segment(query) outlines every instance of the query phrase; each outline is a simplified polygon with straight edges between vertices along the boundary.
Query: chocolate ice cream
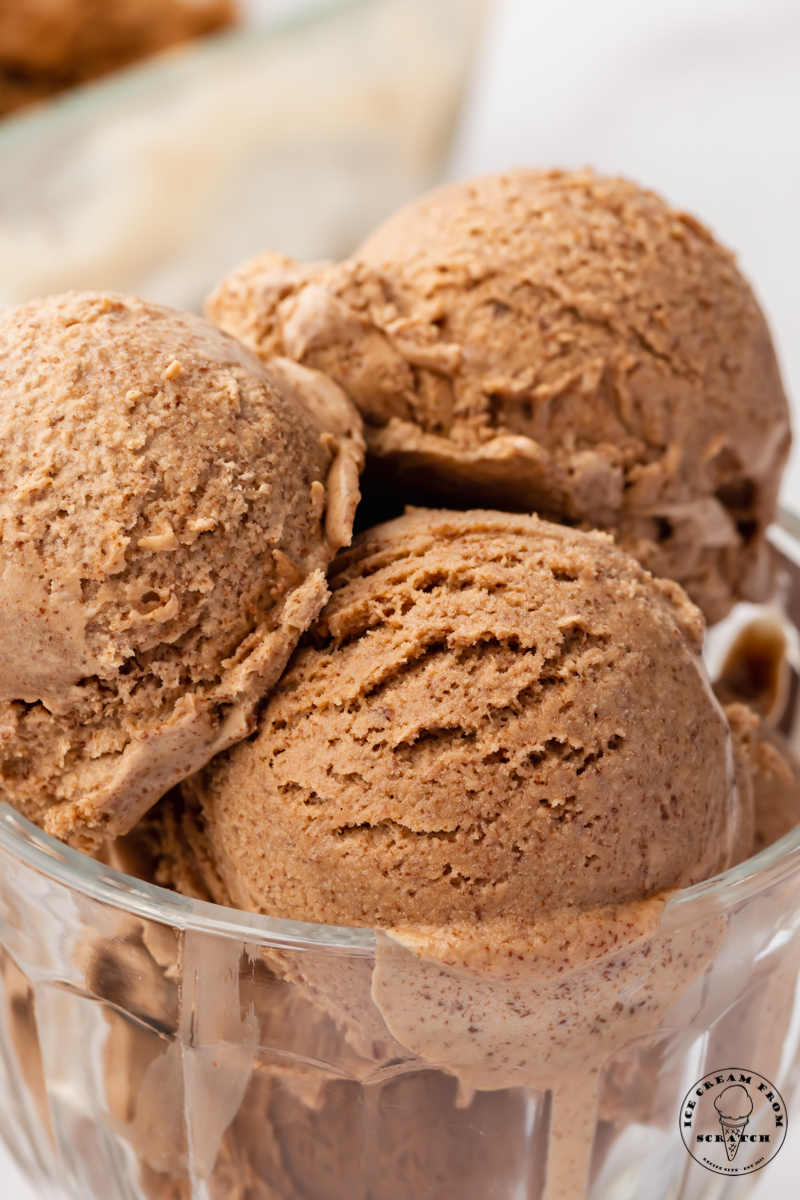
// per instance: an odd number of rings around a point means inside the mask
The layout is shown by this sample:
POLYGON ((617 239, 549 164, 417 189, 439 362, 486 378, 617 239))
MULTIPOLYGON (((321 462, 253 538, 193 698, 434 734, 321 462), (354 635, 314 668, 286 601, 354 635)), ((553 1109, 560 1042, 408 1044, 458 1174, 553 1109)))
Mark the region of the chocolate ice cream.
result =
POLYGON ((0 7, 0 115, 119 68, 176 44, 227 26, 234 20, 237 7, 232 0, 4 0, 0 7))
POLYGON ((257 736, 221 756, 154 812, 146 840, 158 880, 193 895, 289 919, 380 927, 374 971, 345 983, 308 954, 275 952, 275 969, 355 1038, 369 1029, 458 1077, 467 1092, 523 1087, 553 1091, 555 1104, 547 1163, 547 1199, 583 1197, 597 1103, 599 1065, 627 1038, 651 1030, 715 955, 725 922, 677 933, 659 928, 667 891, 708 877, 750 853, 753 800, 739 732, 734 740, 699 660, 703 619, 676 583, 655 580, 605 535, 571 530, 528 516, 419 510, 360 535, 331 568, 332 598, 296 653, 263 712, 257 736))
POLYGON ((800 762, 788 742, 775 729, 761 732, 753 767, 754 817, 754 837, 752 853, 757 853, 776 842, 800 824, 800 762))
POLYGON ((345 263, 301 266, 267 254, 229 275, 208 301, 209 316, 264 354, 280 353, 323 369, 342 385, 365 414, 373 477, 384 499, 392 481, 404 500, 485 503, 614 531, 620 542, 654 573, 679 580, 712 622, 725 614, 735 599, 759 597, 765 586, 764 530, 773 516, 780 477, 789 449, 789 414, 770 337, 761 310, 732 258, 697 221, 630 183, 591 174, 521 170, 442 188, 393 216, 345 263))
POLYGON ((754 836, 752 853, 756 854, 781 838, 800 823, 800 762, 793 746, 781 730, 792 691, 786 621, 776 611, 755 617, 743 627, 730 645, 713 690, 728 712, 737 714, 733 724, 744 733, 746 755, 752 779, 754 796, 754 836))
POLYGON ((660 891, 706 878, 749 852, 753 816, 746 771, 737 791, 729 727, 708 686, 699 657, 703 619, 676 584, 655 580, 604 535, 578 532, 525 516, 417 510, 361 536, 332 568, 332 598, 267 703, 257 737, 221 757, 185 786, 201 803, 206 888, 237 906, 293 919, 400 929, 433 945, 435 957, 446 957, 451 944, 466 956, 503 958, 510 946, 525 944, 528 954, 546 955, 563 940, 545 935, 553 925, 577 934, 585 919, 594 927, 587 954, 596 955, 633 920, 626 907, 660 891))
POLYGON ((5 450, 0 468, 0 700, 2 796, 50 832, 84 846, 124 832, 173 784, 254 728, 257 705, 277 679, 299 637, 326 600, 325 568, 336 550, 350 538, 363 445, 357 413, 333 382, 293 363, 268 369, 236 341, 201 319, 120 295, 70 294, 0 313, 0 434, 5 450))
MULTIPOLYGON (((88 993, 108 1006, 103 1066, 109 1128, 133 1150, 146 1195, 188 1196, 187 1165, 216 1194, 409 1196, 442 1178, 441 1195, 482 1194, 504 1170, 499 1114, 516 1112, 515 1090, 547 1109, 545 1144, 530 1156, 530 1190, 548 1200, 583 1200, 598 1119, 599 1077, 613 1056, 662 1026, 726 942, 726 912, 687 917, 670 895, 745 859, 775 828, 754 814, 753 779, 789 779, 788 767, 741 702, 721 708, 701 662, 704 620, 678 579, 713 619, 764 584, 763 543, 789 441, 786 406, 766 325, 732 260, 697 223, 629 184, 585 174, 521 172, 444 189, 393 218, 348 263, 302 266, 272 254, 232 275, 212 298, 208 311, 261 357, 199 320, 121 297, 65 297, 0 315, 0 389, 7 456, 0 513, 3 758, 5 796, 51 831, 88 846, 107 835, 102 861, 196 897, 283 919, 375 929, 353 953, 325 953, 278 930, 267 946, 117 914, 82 950, 88 993), (362 533, 348 550, 364 447, 354 401, 367 419, 371 463, 391 498, 488 499, 520 512, 416 510, 362 533), (353 1115, 361 1102, 398 1111, 385 1146, 353 1115), (476 1124, 493 1132, 489 1152, 471 1135, 476 1124), (368 1165, 352 1158, 366 1141, 368 1165)), ((739 701, 755 677, 735 673, 726 700, 739 701)), ((770 713, 787 690, 780 670, 771 676, 770 713)))

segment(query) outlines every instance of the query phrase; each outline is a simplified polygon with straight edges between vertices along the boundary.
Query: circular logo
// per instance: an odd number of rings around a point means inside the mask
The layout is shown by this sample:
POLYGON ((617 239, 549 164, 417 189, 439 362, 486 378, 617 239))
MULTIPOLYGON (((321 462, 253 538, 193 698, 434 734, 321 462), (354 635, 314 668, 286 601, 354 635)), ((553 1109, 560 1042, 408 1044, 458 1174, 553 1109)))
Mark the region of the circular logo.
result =
POLYGON ((787 1113, 782 1097, 771 1082, 753 1071, 736 1068, 728 1068, 707 1074, 691 1088, 684 1099, 679 1120, 684 1145, 695 1160, 710 1171, 727 1176, 740 1176, 758 1171, 775 1157, 783 1144, 787 1130, 787 1113))

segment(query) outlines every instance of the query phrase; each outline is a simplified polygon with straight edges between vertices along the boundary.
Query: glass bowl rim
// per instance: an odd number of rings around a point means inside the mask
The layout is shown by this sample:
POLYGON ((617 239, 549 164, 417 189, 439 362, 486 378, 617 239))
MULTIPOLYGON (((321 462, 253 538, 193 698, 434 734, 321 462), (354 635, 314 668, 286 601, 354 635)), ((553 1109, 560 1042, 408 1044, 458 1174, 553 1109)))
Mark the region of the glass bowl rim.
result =
MULTIPOLYGON (((79 894, 135 916, 187 930, 242 940, 254 945, 287 947, 371 956, 375 947, 375 931, 369 928, 334 926, 276 918, 197 900, 126 875, 79 852, 40 830, 7 804, 0 803, 0 850, 39 874, 79 894)), ((728 910, 800 871, 800 824, 776 842, 745 861, 709 879, 669 894, 662 918, 688 922, 716 906, 728 910)), ((775 524, 782 546, 792 549, 800 567, 800 516, 781 508, 775 524)))

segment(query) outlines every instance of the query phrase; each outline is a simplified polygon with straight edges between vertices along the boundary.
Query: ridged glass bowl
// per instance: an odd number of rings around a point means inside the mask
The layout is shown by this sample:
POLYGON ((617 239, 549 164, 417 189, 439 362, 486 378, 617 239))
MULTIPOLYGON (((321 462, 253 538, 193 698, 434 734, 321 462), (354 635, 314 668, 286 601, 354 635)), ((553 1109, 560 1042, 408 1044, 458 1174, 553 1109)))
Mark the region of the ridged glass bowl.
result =
MULTIPOLYGON (((89 1200, 587 1200, 720 1200, 748 1195, 757 1177, 728 1179, 707 1170, 686 1153, 679 1129, 680 1105, 690 1086, 709 1072, 735 1067, 756 1072, 776 1085, 791 1111, 800 1062, 800 827, 739 867, 671 897, 652 936, 558 982, 488 981, 453 975, 416 958, 383 933, 280 921, 197 902, 122 875, 54 841, 6 807, 0 813, 0 1117, 4 1139, 43 1195, 89 1200), (486 1041, 473 1037, 481 1020, 503 1040, 505 1067, 495 1071, 486 1041), (572 1036, 591 1026, 593 1038, 572 1036)), ((800 612, 800 542, 787 521, 772 532, 784 613, 796 626, 800 612)), ((796 679, 782 724, 791 740, 796 726, 796 679)), ((736 618, 714 634, 718 644, 736 627, 736 618)), ((765 1118, 754 1115, 751 1133, 763 1133, 765 1118)))

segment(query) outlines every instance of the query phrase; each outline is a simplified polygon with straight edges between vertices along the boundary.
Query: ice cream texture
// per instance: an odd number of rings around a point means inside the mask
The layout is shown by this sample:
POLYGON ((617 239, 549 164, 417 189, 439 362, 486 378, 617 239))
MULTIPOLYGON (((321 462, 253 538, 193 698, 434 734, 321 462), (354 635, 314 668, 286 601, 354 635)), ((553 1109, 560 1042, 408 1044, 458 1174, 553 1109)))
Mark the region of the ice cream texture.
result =
POLYGON ((237 10, 232 0, 4 0, 0 8, 0 115, 144 58, 183 41, 221 28, 233 22, 237 10))
POLYGON ((742 628, 731 643, 713 690, 730 715, 748 759, 754 797, 754 833, 752 853, 757 853, 778 841, 800 823, 800 761, 795 747, 780 729, 791 694, 791 677, 786 629, 773 612, 753 619, 742 628))
MULTIPOLYGON (((301 1179, 348 1182, 339 1077, 319 1075, 304 1061, 257 1062, 253 1018, 338 1039, 337 1066, 359 1082, 380 1064, 405 1064, 456 1093, 459 1113, 488 1092, 550 1091, 549 1140, 539 1183, 544 1200, 584 1200, 597 1117, 600 1072, 620 1048, 653 1032, 720 952, 726 918, 691 925, 667 902, 675 890, 709 878, 780 835, 796 808, 796 769, 744 705, 754 672, 729 672, 716 698, 701 662, 704 618, 677 579, 711 619, 765 585, 764 539, 789 441, 787 408, 765 323, 733 261, 696 222, 630 184, 583 173, 518 172, 445 188, 395 216, 346 263, 303 265, 269 254, 228 277, 208 304, 218 326, 123 296, 69 295, 0 314, 0 435, 13 450, 0 465, 0 766, 3 796, 49 830, 127 871, 198 898, 291 920, 376 928, 374 953, 345 962, 278 944, 252 963, 269 986, 267 1008, 204 999, 222 1045, 247 1037, 188 1097, 203 1134, 203 1166, 295 1194, 294 1138, 314 1147, 301 1179), (372 470, 390 498, 501 504, 512 512, 415 508, 350 540, 365 448, 358 408, 364 416, 372 470)), ((158 1194, 182 1195, 185 1151, 174 1117, 183 1113, 184 1062, 160 1037, 176 1018, 177 947, 134 930, 91 946, 92 969, 119 978, 158 1036, 113 1013, 105 1053, 107 1105, 158 1194)), ((232 978, 222 943, 207 942, 209 977, 232 978)), ((768 677, 771 713, 786 688, 779 670, 768 677)), ((416 1132, 404 1160, 414 1178, 420 1144, 416 1132)))
POLYGON ((128 297, 88 293, 56 297, 0 313, 0 435, 5 449, 0 467, 0 761, 3 797, 49 831, 82 847, 126 831, 171 785, 254 728, 257 706, 280 674, 297 640, 326 600, 325 570, 336 549, 350 539, 363 447, 358 414, 334 383, 292 363, 267 368, 245 348, 204 320, 128 297))
POLYGON ((292 919, 392 928, 442 961, 460 957, 489 971, 559 956, 567 933, 574 954, 598 957, 638 927, 644 898, 708 877, 750 851, 752 800, 746 771, 737 789, 729 727, 709 688, 699 656, 703 618, 675 583, 655 580, 603 534, 576 532, 529 516, 419 510, 360 535, 331 568, 332 598, 284 674, 264 711, 257 736, 221 757, 183 787, 190 802, 200 807, 210 890, 236 906, 292 919))
POLYGON ((372 476, 384 496, 392 481, 404 501, 482 503, 609 530, 655 574, 678 580, 713 622, 738 598, 759 598, 766 583, 764 531, 772 516, 790 439, 788 410, 769 333, 755 298, 731 256, 698 221, 627 181, 581 172, 518 171, 445 186, 391 217, 345 263, 300 265, 268 253, 232 273, 207 301, 210 317, 266 355, 280 353, 328 372, 345 388, 366 417, 372 476))

